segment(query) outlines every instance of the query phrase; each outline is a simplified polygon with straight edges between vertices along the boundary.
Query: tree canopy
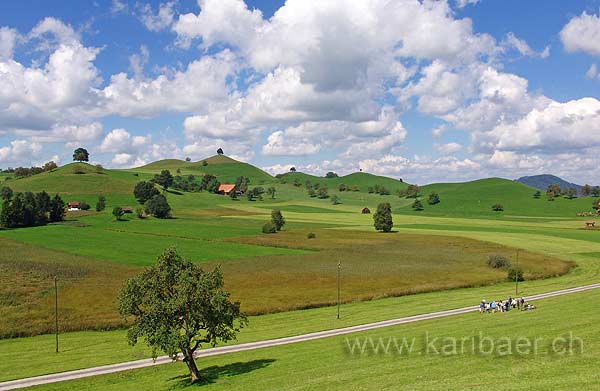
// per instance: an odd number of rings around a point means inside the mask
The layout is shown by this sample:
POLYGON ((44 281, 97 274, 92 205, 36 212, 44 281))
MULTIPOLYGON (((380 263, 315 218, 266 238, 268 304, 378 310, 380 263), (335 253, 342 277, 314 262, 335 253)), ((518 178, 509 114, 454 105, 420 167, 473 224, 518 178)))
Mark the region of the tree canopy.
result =
POLYGON ((83 148, 80 147, 75 150, 73 154, 73 160, 75 161, 84 162, 88 162, 89 160, 89 154, 87 150, 83 148))
POLYGON ((247 317, 240 309, 240 302, 231 302, 229 293, 224 288, 223 275, 218 267, 210 271, 205 271, 197 265, 180 257, 174 248, 170 248, 157 258, 157 263, 140 274, 126 281, 119 295, 119 313, 125 317, 130 317, 133 322, 128 331, 127 337, 130 344, 135 345, 142 337, 152 349, 152 355, 156 358, 161 350, 175 360, 178 353, 182 353, 190 374, 191 382, 198 382, 202 380, 194 359, 194 352, 204 344, 215 346, 220 342, 225 342, 235 339, 238 331, 247 324, 247 317))
POLYGON ((386 202, 379 204, 376 211, 373 215, 375 229, 379 231, 390 232, 393 226, 393 223, 391 209, 391 205, 386 202))
POLYGON ((167 201, 166 196, 159 194, 154 196, 145 203, 145 211, 146 213, 162 219, 171 217, 171 208, 167 201))
POLYGON ((134 188, 133 194, 140 204, 143 204, 156 195, 161 194, 155 187, 153 183, 144 181, 140 181, 142 182, 138 182, 134 188))
POLYGON ((174 179, 172 175, 169 170, 162 170, 158 175, 157 173, 151 181, 163 187, 164 190, 166 190, 173 185, 174 179))

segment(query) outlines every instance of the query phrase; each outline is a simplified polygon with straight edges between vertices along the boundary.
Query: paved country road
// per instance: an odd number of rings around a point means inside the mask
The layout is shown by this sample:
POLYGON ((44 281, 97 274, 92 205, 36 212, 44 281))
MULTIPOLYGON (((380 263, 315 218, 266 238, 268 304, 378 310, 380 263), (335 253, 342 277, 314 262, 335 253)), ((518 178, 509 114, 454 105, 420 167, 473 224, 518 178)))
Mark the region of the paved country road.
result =
MULTIPOLYGON (((476 305, 467 307, 405 317, 372 323, 311 333, 295 336, 234 345, 204 349, 197 353, 196 357, 207 357, 263 348, 302 342, 374 329, 455 315, 476 311, 480 307, 476 305)), ((127 362, 71 371, 16 380, 0 383, 0 391, 14 390, 27 387, 101 375, 164 364, 173 361, 167 356, 162 356, 155 360, 147 359, 127 362)), ((600 283, 550 292, 526 297, 528 301, 542 299, 600 288, 600 283)))

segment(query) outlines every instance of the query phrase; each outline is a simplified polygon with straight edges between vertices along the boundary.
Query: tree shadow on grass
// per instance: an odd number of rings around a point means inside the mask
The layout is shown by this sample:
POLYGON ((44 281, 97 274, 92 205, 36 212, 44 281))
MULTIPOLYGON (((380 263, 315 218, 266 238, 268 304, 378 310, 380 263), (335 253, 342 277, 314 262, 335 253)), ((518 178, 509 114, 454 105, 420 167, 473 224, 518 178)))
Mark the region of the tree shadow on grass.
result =
POLYGON ((183 195, 183 193, 182 192, 170 189, 165 190, 167 193, 177 195, 183 195))
POLYGON ((200 370, 202 381, 199 383, 194 384, 190 383, 190 378, 188 373, 168 379, 173 382, 171 389, 184 389, 190 387, 200 387, 223 380, 228 377, 245 374, 268 366, 277 360, 271 359, 261 359, 245 362, 238 362, 220 366, 212 366, 200 370))

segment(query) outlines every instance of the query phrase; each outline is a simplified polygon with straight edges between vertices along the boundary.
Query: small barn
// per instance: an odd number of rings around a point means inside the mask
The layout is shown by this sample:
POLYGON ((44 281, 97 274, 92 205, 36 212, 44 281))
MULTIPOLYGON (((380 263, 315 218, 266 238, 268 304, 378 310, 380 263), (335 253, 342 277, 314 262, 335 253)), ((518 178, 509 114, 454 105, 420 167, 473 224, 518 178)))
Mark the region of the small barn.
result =
POLYGON ((235 190, 235 184, 221 184, 218 189, 218 193, 224 195, 230 195, 231 192, 235 190))
POLYGON ((125 213, 133 213, 133 209, 130 207, 122 207, 122 211, 125 213))
POLYGON ((67 203, 68 211, 79 211, 80 209, 80 202, 76 201, 71 201, 67 203))
POLYGON ((370 214, 371 212, 369 208, 365 207, 366 208, 363 208, 361 213, 364 214, 370 214))

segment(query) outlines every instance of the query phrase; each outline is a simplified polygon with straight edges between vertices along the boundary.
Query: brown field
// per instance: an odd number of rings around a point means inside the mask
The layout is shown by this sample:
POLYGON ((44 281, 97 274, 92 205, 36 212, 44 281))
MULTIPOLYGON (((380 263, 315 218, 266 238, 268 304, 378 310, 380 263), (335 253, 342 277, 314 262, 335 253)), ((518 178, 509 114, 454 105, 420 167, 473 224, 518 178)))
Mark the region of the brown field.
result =
MULTIPOLYGON (((307 239, 307 231, 297 230, 270 235, 229 239, 237 242, 312 250, 307 254, 254 257, 205 264, 208 269, 219 263, 223 270, 228 288, 249 314, 260 314, 335 304, 337 295, 337 261, 342 262, 342 301, 346 302, 445 289, 491 284, 506 279, 506 271, 493 269, 487 266, 486 261, 489 254, 503 254, 514 260, 515 249, 491 243, 455 237, 398 233, 386 234, 322 229, 315 231, 317 239, 307 239)), ((59 276, 59 306, 61 331, 123 327, 124 323, 116 311, 115 297, 124 280, 142 269, 74 255, 24 244, 0 237, 0 310, 4 314, 0 319, 0 338, 53 332, 54 323, 54 305, 53 278, 59 276)), ((519 265, 524 269, 526 279, 538 279, 567 273, 575 264, 539 254, 521 251, 519 265)))

